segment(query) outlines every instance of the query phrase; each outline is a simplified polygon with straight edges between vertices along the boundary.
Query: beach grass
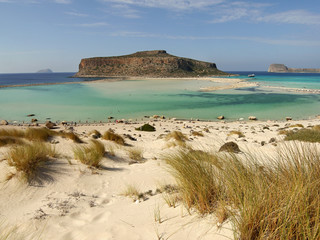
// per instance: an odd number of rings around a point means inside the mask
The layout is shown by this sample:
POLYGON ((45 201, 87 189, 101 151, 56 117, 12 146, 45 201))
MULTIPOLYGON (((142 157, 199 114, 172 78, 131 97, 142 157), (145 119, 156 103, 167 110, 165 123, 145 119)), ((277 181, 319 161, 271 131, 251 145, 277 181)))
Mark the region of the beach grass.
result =
POLYGON ((320 130, 317 130, 317 128, 312 128, 314 129, 301 129, 297 131, 287 131, 282 133, 286 135, 284 139, 285 140, 287 141, 294 140, 308 142, 320 142, 320 130))
POLYGON ((236 239, 320 239, 320 154, 315 145, 291 142, 279 147, 277 156, 273 157, 265 156, 256 156, 250 153, 245 155, 227 154, 212 154, 192 151, 188 152, 180 150, 164 156, 164 160, 168 163, 180 189, 182 200, 187 207, 195 209, 201 214, 215 213, 220 223, 229 218, 233 225, 236 239), (262 164, 262 158, 266 163, 262 164))
POLYGON ((237 135, 238 135, 239 138, 245 137, 245 135, 240 131, 232 130, 234 131, 230 131, 228 134, 228 136, 237 135))
POLYGON ((16 169, 17 173, 21 173, 23 178, 29 182, 33 180, 39 172, 40 168, 45 167, 46 162, 50 161, 52 158, 57 157, 57 153, 54 147, 51 146, 44 143, 34 142, 35 143, 20 145, 22 146, 16 146, 11 149, 10 150, 7 155, 8 165, 13 167, 16 169))
POLYGON ((205 135, 203 133, 196 131, 192 131, 191 135, 193 136, 197 136, 202 137, 205 135))
POLYGON ((24 141, 21 139, 16 137, 12 137, 5 136, 1 137, 0 138, 0 147, 8 145, 20 145, 24 144, 24 141))
POLYGON ((97 140, 91 140, 90 144, 87 146, 77 146, 73 149, 74 157, 82 163, 90 167, 98 168, 101 166, 101 162, 104 156, 105 152, 105 148, 103 143, 97 140))
POLYGON ((188 137, 186 135, 179 131, 173 131, 169 133, 168 133, 165 138, 167 141, 171 139, 175 139, 174 140, 183 142, 188 140, 188 137))
POLYGON ((112 141, 120 145, 125 145, 125 142, 123 137, 117 134, 110 130, 106 131, 103 135, 102 138, 106 140, 112 141))
POLYGON ((130 159, 140 162, 144 159, 143 156, 143 150, 141 148, 135 147, 131 147, 126 149, 129 157, 130 159))

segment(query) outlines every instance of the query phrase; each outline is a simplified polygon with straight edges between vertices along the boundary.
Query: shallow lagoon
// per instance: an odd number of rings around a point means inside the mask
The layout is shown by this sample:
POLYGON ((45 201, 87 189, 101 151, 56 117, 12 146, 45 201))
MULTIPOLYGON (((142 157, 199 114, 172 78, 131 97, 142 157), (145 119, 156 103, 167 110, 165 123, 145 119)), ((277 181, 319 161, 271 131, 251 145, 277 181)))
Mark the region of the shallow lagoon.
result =
POLYGON ((298 119, 305 119, 313 117, 320 113, 320 95, 294 94, 274 92, 260 88, 254 88, 219 91, 209 93, 199 91, 200 87, 215 85, 211 82, 191 80, 142 80, 137 81, 102 82, 94 83, 82 83, 62 85, 38 86, 7 88, 0 89, 0 119, 6 119, 12 121, 31 121, 26 115, 33 113, 41 122, 49 118, 54 121, 58 120, 77 121, 107 121, 107 117, 112 116, 118 119, 140 119, 146 115, 163 115, 167 117, 214 120, 218 115, 223 115, 229 120, 235 120, 241 117, 246 118, 252 114, 263 120, 279 120, 289 116, 298 119))

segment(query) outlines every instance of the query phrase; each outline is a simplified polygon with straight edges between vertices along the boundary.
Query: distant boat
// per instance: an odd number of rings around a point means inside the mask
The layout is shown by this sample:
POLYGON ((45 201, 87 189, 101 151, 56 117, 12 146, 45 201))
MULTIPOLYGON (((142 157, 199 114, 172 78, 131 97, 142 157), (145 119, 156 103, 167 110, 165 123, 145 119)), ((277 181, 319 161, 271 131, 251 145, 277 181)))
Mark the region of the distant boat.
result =
POLYGON ((248 77, 255 77, 255 74, 249 74, 248 77))

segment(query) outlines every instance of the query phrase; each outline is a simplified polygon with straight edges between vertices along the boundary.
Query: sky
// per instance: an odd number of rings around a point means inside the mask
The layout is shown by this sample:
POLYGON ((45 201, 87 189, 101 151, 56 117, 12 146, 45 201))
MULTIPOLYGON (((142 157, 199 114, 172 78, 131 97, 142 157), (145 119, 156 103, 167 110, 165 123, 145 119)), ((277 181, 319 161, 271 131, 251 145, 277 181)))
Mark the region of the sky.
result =
POLYGON ((0 0, 0 73, 27 73, 49 68, 56 72, 77 72, 81 58, 125 55, 144 50, 164 50, 173 55, 216 63, 218 68, 225 71, 267 71, 269 65, 273 63, 283 63, 289 67, 320 68, 320 0, 253 0, 249 1, 219 0, 0 0))

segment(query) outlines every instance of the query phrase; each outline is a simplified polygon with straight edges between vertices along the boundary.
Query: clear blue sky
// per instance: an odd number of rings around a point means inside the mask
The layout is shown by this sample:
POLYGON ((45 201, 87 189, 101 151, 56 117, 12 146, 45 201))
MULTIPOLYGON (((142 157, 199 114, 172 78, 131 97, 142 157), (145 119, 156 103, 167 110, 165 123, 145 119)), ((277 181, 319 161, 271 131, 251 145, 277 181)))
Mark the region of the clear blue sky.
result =
POLYGON ((41 69, 50 68, 56 72, 76 72, 81 58, 100 56, 111 56, 128 54, 143 50, 163 49, 174 55, 192 58, 216 63, 219 69, 226 70, 267 70, 270 63, 283 63, 290 67, 301 67, 320 68, 320 0, 253 0, 249 1, 217 0, 0 0, 0 73, 34 72, 41 69))

